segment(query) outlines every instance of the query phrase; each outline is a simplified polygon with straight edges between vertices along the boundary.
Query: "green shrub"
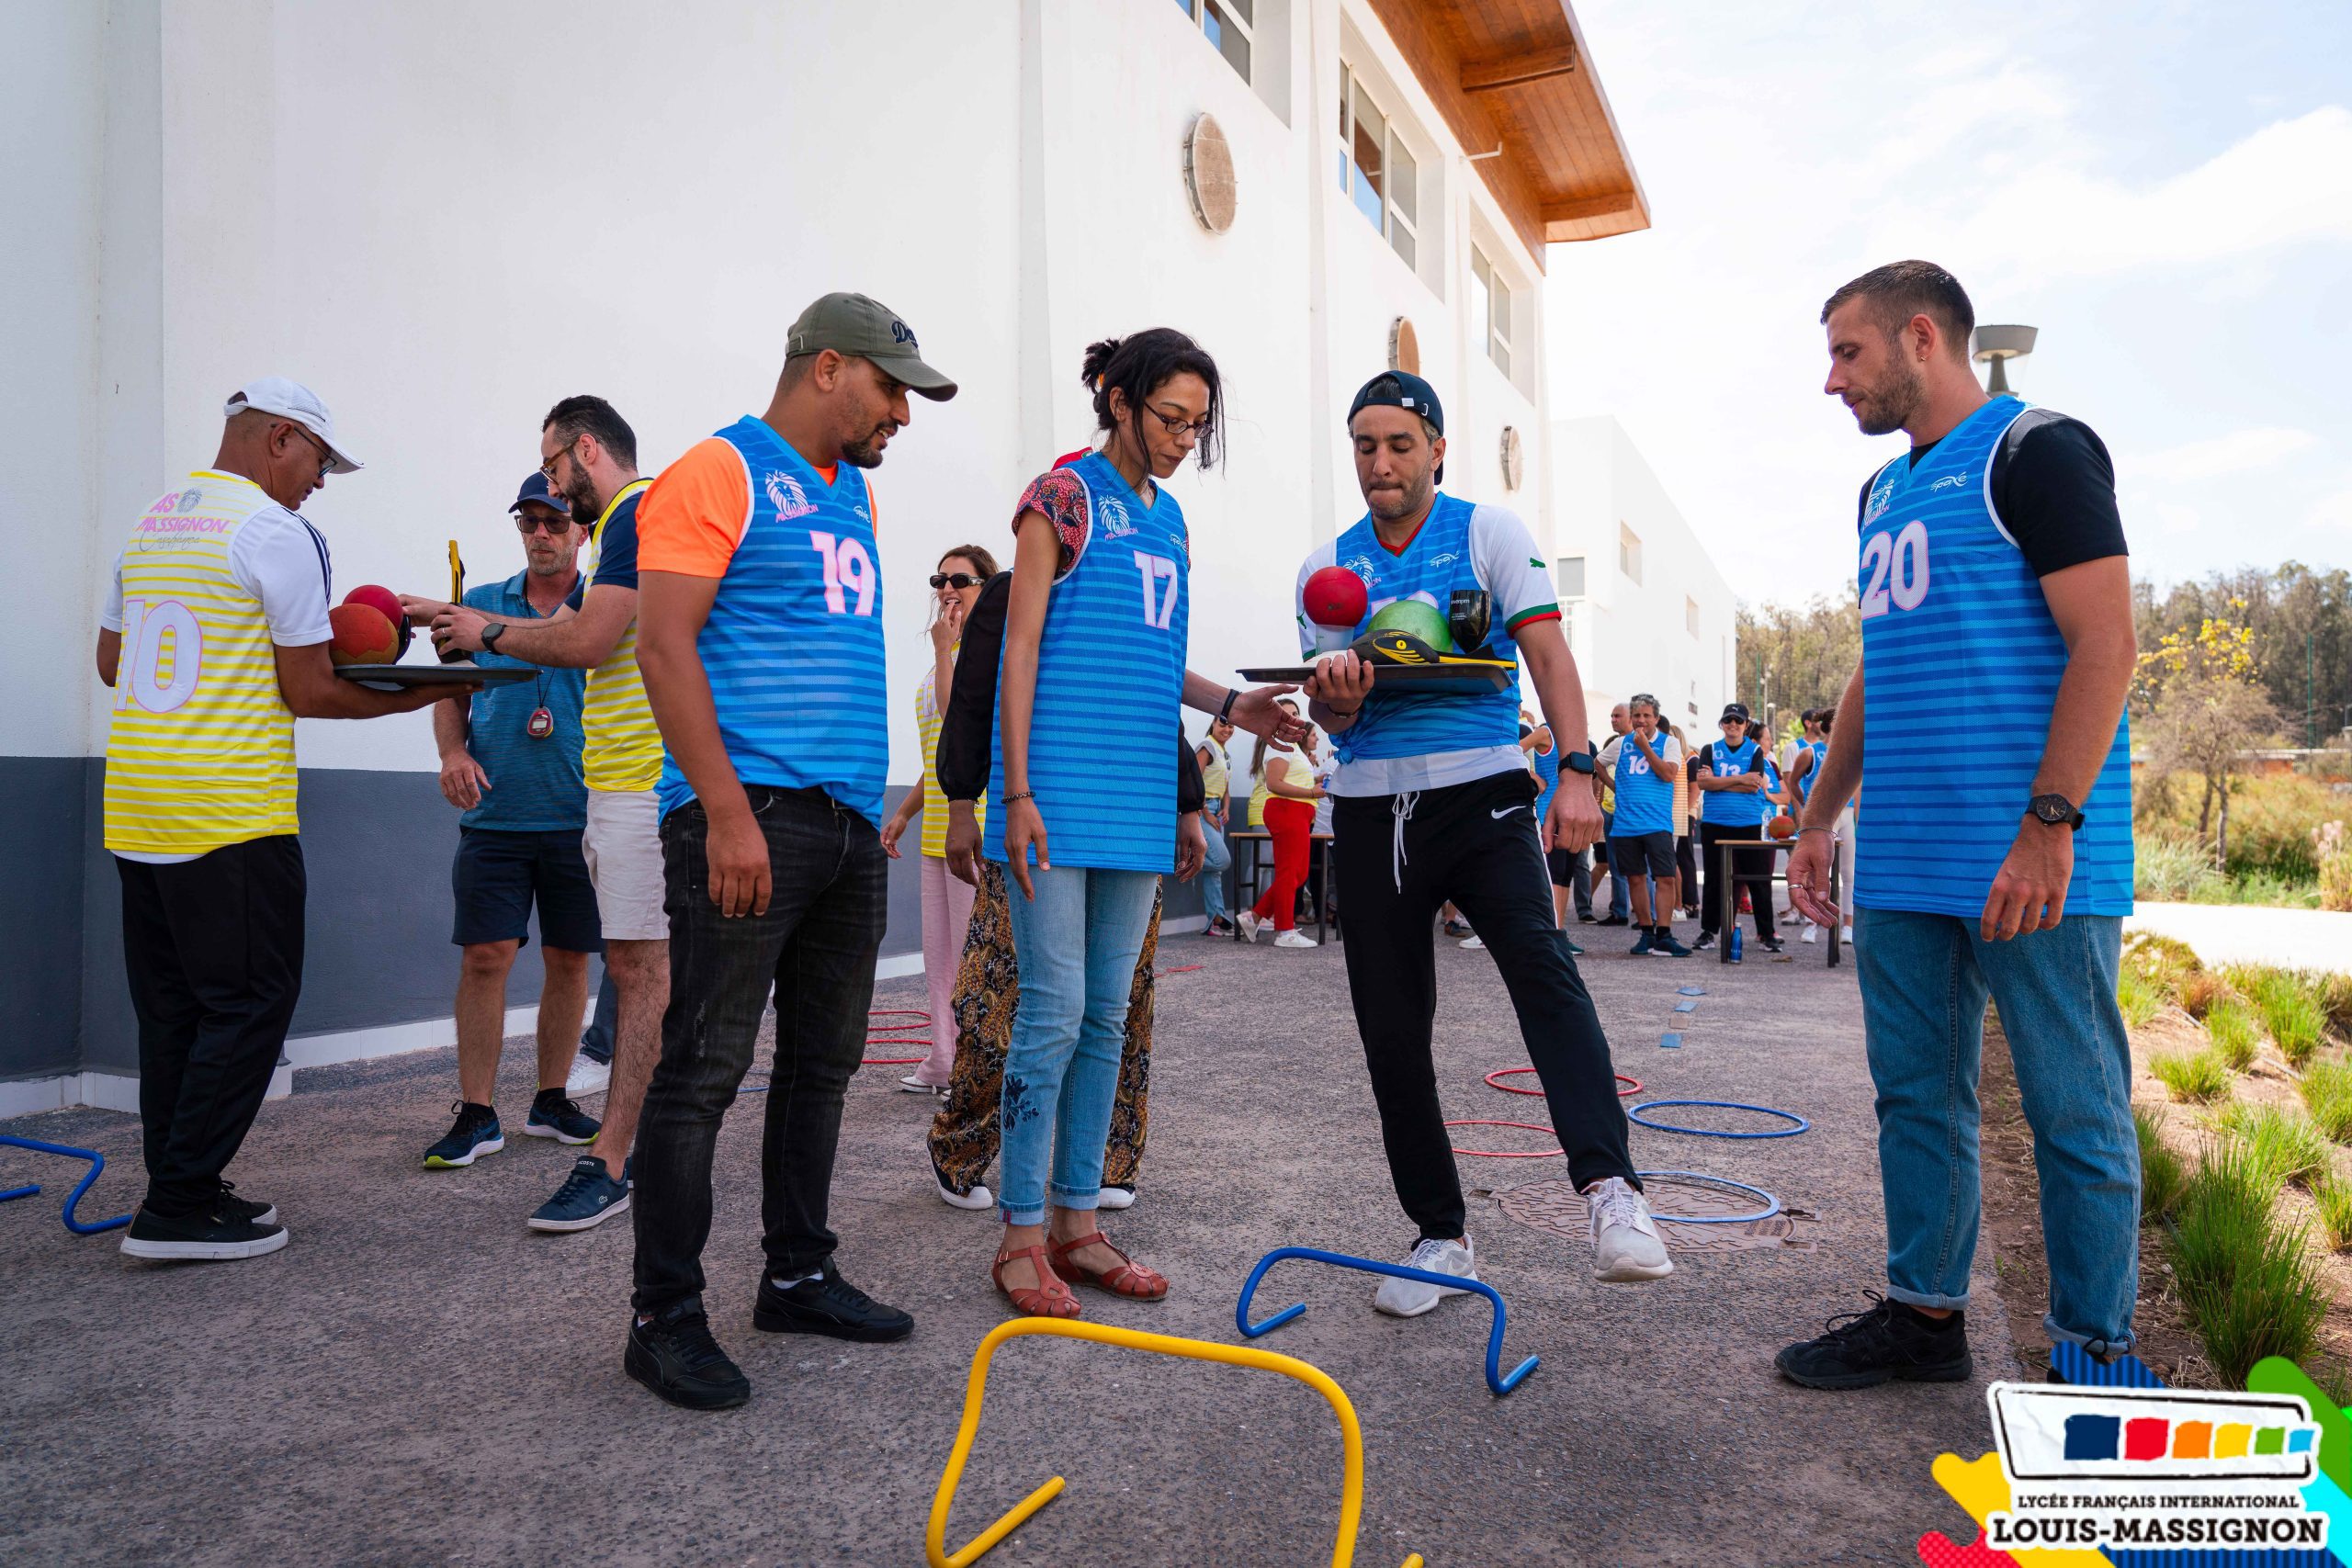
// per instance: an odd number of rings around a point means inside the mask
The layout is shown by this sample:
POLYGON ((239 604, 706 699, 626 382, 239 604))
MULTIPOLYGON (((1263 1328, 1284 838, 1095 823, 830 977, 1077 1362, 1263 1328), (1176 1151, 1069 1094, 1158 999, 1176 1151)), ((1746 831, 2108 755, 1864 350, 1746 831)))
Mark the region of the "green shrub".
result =
POLYGON ((2352 1042, 2352 974, 2330 972, 2319 976, 2317 996, 2330 1029, 2339 1037, 2352 1042))
POLYGON ((2271 1106, 2253 1106, 2242 1103, 2231 1105, 2217 1122, 2238 1144, 2270 1187, 2302 1182, 2329 1168, 2328 1144, 2311 1121, 2300 1112, 2271 1106))
POLYGON ((2227 976, 2236 989, 2249 999, 2274 1042, 2290 1065, 2300 1069, 2308 1062, 2324 1039, 2326 1024, 2325 1000, 2327 988, 2324 976, 2268 965, 2232 966, 2227 976))
POLYGON ((2214 1002, 2203 1014, 2203 1023, 2213 1051, 2233 1070, 2244 1072, 2254 1064, 2261 1035, 2252 1011, 2234 998, 2214 1002))
POLYGON ((2331 1252, 2343 1252, 2352 1248, 2352 1185, 2332 1175, 2313 1184, 2310 1190, 2318 1214, 2322 1235, 2331 1252))
POLYGON ((2134 895, 2139 899, 2165 902, 2202 902, 2226 885, 2223 876, 2213 867, 2211 848, 2169 831, 2136 831, 2134 841, 2134 895))
POLYGON ((2178 940, 2147 931, 2136 932, 2127 939, 2121 953, 2121 967, 2150 981, 2167 996, 2175 995, 2185 976, 2200 972, 2204 967, 2192 948, 2178 940))
POLYGON ((2128 1027, 2134 1029, 2145 1028, 2161 1011, 2166 1002, 2164 993, 2156 984, 2134 970, 2125 968, 2119 973, 2117 998, 2120 1009, 2128 1027))
POLYGON ((2143 1224, 2154 1224, 2169 1218, 2177 1205, 2188 1178, 2188 1168, 2182 1156, 2161 1140, 2164 1113, 2135 1105, 2132 1111, 2139 1147, 2143 1190, 2142 1215, 2143 1224))
POLYGON ((2241 1386, 2252 1365, 2267 1355, 2281 1355, 2299 1361, 2312 1350, 2328 1301, 2300 1230, 2282 1228, 2272 1214, 2273 1190, 2256 1161, 2233 1141, 2202 1159, 2188 1180, 2170 1232, 2170 1247, 2177 1283, 2188 1318, 2205 1343, 2208 1357, 2228 1386, 2241 1386))
POLYGON ((2320 1004, 2309 996, 2299 994, 2283 1000, 2278 1007, 2265 1009, 2265 1019, 2272 1038, 2290 1066, 2301 1071, 2311 1061, 2324 1039, 2325 1016, 2320 1004))
POLYGON ((2165 1085, 2172 1100, 2178 1101, 2210 1102, 2229 1096, 2233 1079, 2228 1063, 2210 1049, 2188 1053, 2156 1053, 2150 1058, 2150 1069, 2165 1085))
POLYGON ((2297 1088, 2316 1127, 2326 1138, 2338 1143, 2352 1142, 2352 1066, 2341 1061, 2314 1062, 2305 1069, 2297 1088))

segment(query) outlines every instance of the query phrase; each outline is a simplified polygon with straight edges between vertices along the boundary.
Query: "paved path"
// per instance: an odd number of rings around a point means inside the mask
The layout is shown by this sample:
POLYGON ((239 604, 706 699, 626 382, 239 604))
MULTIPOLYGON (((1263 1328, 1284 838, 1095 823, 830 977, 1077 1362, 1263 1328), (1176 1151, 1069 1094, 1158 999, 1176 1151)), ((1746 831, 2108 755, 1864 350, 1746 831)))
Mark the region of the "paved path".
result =
POLYGON ((2140 900, 2125 923, 2125 931, 2148 930, 2185 942, 2208 963, 2258 963, 2352 973, 2352 913, 2248 906, 2159 903, 2140 900))
MULTIPOLYGON (((521 1219, 560 1179, 565 1152, 525 1138, 466 1172, 424 1172, 417 1156, 447 1123, 452 1055, 444 1051, 303 1073, 293 1098, 268 1105, 232 1175, 283 1205, 294 1245, 255 1263, 155 1269, 56 1224, 56 1190, 0 1210, 0 1562, 54 1563, 914 1564, 975 1344, 1003 1314, 985 1278, 993 1224, 936 1201, 919 1149, 929 1106, 870 1068, 851 1092, 833 1206, 847 1274, 920 1319, 904 1345, 855 1347, 755 1333, 757 1120, 740 1111, 723 1132, 709 1296, 716 1329, 755 1382, 749 1407, 716 1416, 662 1407, 618 1372, 630 1242, 626 1221, 572 1238, 528 1235, 521 1219)), ((1585 968, 1624 1069, 1657 1096, 1777 1101, 1814 1119, 1808 1136, 1743 1144, 1634 1132, 1642 1166, 1702 1168, 1768 1187, 1804 1211, 1815 1249, 1684 1255, 1668 1281, 1599 1286, 1587 1252, 1473 1201, 1482 1271, 1510 1302, 1510 1355, 1544 1358, 1518 1393, 1495 1401, 1478 1377, 1486 1309, 1472 1297, 1405 1323, 1369 1311, 1370 1280, 1292 1263, 1269 1278, 1265 1303, 1311 1307, 1265 1344, 1323 1367, 1349 1392, 1363 1420, 1367 1461, 1362 1564, 1394 1564, 1417 1549, 1437 1568, 1508 1563, 1900 1563, 1922 1529, 1966 1530, 1928 1473, 1935 1454, 1988 1448, 1982 1376, 2012 1364, 2002 1314, 1980 1277, 1976 1383, 1823 1395, 1780 1382, 1769 1357, 1879 1280, 1883 1229, 1853 973, 1798 946, 1794 963, 1633 960, 1611 931, 1585 968), (1707 987, 1676 1052, 1657 1045, 1681 983, 1707 987)), ((1110 1228, 1176 1281, 1162 1304, 1085 1301, 1097 1319, 1231 1343, 1233 1296, 1252 1260, 1283 1243, 1397 1257, 1412 1240, 1389 1191, 1336 948, 1300 953, 1170 937, 1161 963, 1206 966, 1163 980, 1143 1199, 1110 1228)), ((1338 1490, 1339 1440, 1322 1401, 1287 1380, 1081 1345, 1023 1341, 1002 1353, 954 1528, 958 1543, 1050 1473, 1069 1476, 1066 1495, 985 1561, 994 1565, 1327 1562, 1338 1490)), ((1453 1116, 1542 1120, 1480 1076, 1526 1060, 1489 957, 1441 950, 1440 1085, 1453 1116)), ((135 1195, 136 1124, 116 1113, 77 1111, 13 1124, 103 1148, 112 1162, 86 1208, 117 1213, 135 1195)), ((1464 1160, 1465 1181, 1497 1189, 1562 1175, 1558 1161, 1464 1160)), ((0 1147, 0 1179, 72 1173, 0 1147)), ((911 980, 883 986, 876 1006, 922 1006, 911 980)), ((510 1072, 501 1099, 519 1115, 528 1085, 510 1072)))

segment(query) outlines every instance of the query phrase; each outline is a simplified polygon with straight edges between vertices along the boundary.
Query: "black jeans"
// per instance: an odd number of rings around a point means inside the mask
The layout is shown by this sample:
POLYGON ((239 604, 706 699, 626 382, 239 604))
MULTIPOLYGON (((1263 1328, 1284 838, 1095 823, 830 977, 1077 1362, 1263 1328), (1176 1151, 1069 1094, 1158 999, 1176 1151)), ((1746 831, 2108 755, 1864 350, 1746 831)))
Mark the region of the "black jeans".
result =
POLYGON ((836 1238, 827 1226, 829 1195, 845 1088, 860 1064, 886 913, 886 858, 874 824, 818 791, 751 786, 746 791, 767 842, 775 890, 766 914, 726 919, 710 898, 706 814, 697 801, 675 808, 662 820, 672 996, 663 1019, 662 1053, 642 1108, 634 1153, 635 1305, 648 1314, 703 1291, 702 1252, 711 1227, 713 1156, 720 1124, 749 1067, 770 987, 774 985, 778 1040, 765 1102, 762 1154, 763 1246, 770 1272, 786 1277, 812 1273, 835 1251, 836 1238))
POLYGON ((1398 796, 1337 797, 1334 813, 1336 868, 1348 897, 1345 953, 1353 1006, 1380 1113, 1386 1154, 1400 1202, 1425 1239, 1449 1239, 1464 1234, 1464 1204, 1434 1074, 1431 1043, 1436 1002, 1432 922, 1442 903, 1451 899, 1476 931, 1503 977, 1575 1183, 1580 1187, 1614 1175, 1637 1187, 1605 1035, 1554 917, 1549 879, 1532 808, 1539 785, 1517 769, 1468 784, 1398 796))
MULTIPOLYGON (((1723 925, 1720 905, 1724 898, 1722 856, 1715 847, 1722 842, 1762 841, 1765 830, 1761 825, 1736 826, 1701 822, 1700 838, 1702 881, 1702 934, 1716 934, 1723 925)), ((1770 940, 1777 934, 1772 886, 1768 880, 1751 882, 1733 881, 1730 897, 1734 912, 1731 923, 1736 925, 1737 889, 1744 886, 1750 891, 1758 937, 1770 940)), ((1762 875, 1772 871, 1776 851, 1734 852, 1736 876, 1762 875)))
POLYGON ((262 1105, 299 998, 304 957, 305 867, 297 837, 275 835, 218 849, 190 862, 160 865, 119 858, 126 971, 139 1031, 143 1156, 150 1181, 143 1205, 157 1215, 181 1216, 206 1209, 262 1105))

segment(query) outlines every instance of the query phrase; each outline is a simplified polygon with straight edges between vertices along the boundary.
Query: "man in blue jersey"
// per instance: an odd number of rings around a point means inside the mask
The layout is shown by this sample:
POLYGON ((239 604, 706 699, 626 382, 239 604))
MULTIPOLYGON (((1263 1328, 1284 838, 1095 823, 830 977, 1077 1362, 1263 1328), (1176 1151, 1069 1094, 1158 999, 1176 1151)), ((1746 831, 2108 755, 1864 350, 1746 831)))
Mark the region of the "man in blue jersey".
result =
POLYGON ((1735 865, 1728 898, 1718 882, 1724 879, 1723 855, 1716 846, 1727 841, 1760 841, 1775 807, 1769 796, 1779 788, 1774 765, 1761 743, 1752 738, 1749 712, 1742 703, 1727 704, 1718 721, 1723 739, 1699 749, 1693 783, 1702 796, 1698 858, 1701 884, 1702 931, 1693 950, 1712 950, 1724 921, 1724 904, 1731 905, 1731 922, 1736 924, 1738 891, 1750 891, 1759 947, 1772 953, 1783 950, 1777 937, 1770 880, 1744 882, 1738 878, 1766 876, 1773 868, 1771 852, 1732 851, 1735 865))
MULTIPOLYGON (((1436 1088, 1430 1043, 1436 1003, 1432 925, 1444 901, 1457 904, 1493 956, 1508 988, 1574 1181, 1589 1201, 1597 1276, 1609 1280, 1655 1280, 1673 1269, 1634 1173, 1606 1038, 1555 918, 1544 852, 1555 843, 1580 850, 1600 837, 1599 803, 1589 787, 1558 788, 1541 825, 1532 810, 1540 787, 1519 750, 1517 673, 1502 691, 1426 695, 1387 682, 1351 651, 1325 656, 1304 689, 1337 749, 1333 854, 1347 902, 1345 961, 1396 1191, 1419 1233, 1408 1262, 1426 1271, 1476 1279, 1462 1191, 1436 1088)), ((1447 615, 1462 595, 1485 595, 1491 611, 1488 653, 1525 663, 1553 735, 1587 733, 1581 680, 1562 633, 1554 590, 1526 526, 1510 512, 1442 494, 1443 413, 1433 389, 1417 375, 1377 375, 1356 394, 1348 419, 1366 515, 1307 558, 1297 577, 1304 653, 1315 653, 1304 594, 1309 577, 1336 563, 1365 581, 1368 604, 1356 636, 1388 604, 1415 598, 1447 615)), ((1390 1279, 1375 1293, 1374 1307, 1396 1316, 1420 1315, 1458 1289, 1390 1279)), ((1590 774, 1590 758, 1577 752, 1562 756, 1580 784, 1590 774)))
POLYGON ((1871 827, 1858 847, 1857 945, 1889 1233, 1887 1297, 1778 1356, 1782 1374, 1812 1387, 1851 1388, 1894 1380, 1963 1381, 1972 1371, 1964 1321, 1979 1216, 1977 1081, 1986 997, 1998 1005, 2035 1150, 2052 1293, 2044 1330, 2105 1359, 2131 1348, 2137 1280, 2139 1175, 2127 1038, 2116 1000, 2121 917, 2132 909, 2132 807, 2124 701, 2136 651, 2126 549, 2106 449, 2085 425, 1980 388, 1966 357, 1974 314, 1957 280, 1930 263, 1882 266, 1837 290, 1823 310, 1832 367, 1825 390, 1844 400, 1866 434, 1905 432, 1912 446, 1871 475, 1859 506, 1862 650, 1806 805, 1789 877, 1800 910, 1824 924, 1838 917, 1826 898, 1833 823, 1860 785, 1868 785, 1871 827), (1952 764, 1955 714, 1966 714, 1966 766, 1952 764))

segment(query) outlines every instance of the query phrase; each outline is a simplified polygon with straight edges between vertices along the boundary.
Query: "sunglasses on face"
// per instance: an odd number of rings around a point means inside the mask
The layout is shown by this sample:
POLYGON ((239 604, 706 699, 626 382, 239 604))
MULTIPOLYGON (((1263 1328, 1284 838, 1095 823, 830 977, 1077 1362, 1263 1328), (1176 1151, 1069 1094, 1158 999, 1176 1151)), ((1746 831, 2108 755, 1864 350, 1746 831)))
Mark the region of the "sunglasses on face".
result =
POLYGON ((983 579, 971 574, 961 572, 948 573, 934 573, 928 580, 930 587, 935 591, 951 587, 958 591, 979 585, 983 579))
POLYGON ((551 536, 559 536, 568 532, 571 525, 570 518, 560 516, 538 518, 519 514, 514 518, 518 533, 526 536, 543 529, 551 536))

